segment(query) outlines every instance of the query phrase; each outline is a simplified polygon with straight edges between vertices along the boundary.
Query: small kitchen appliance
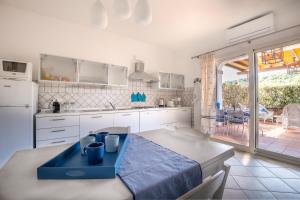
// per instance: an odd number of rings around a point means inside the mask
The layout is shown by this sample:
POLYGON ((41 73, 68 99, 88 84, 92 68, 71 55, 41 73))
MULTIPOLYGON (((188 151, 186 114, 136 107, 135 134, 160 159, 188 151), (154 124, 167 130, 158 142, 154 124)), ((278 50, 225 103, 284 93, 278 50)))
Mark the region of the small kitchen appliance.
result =
POLYGON ((160 98, 159 101, 158 105, 160 106, 158 107, 165 107, 165 102, 163 98, 160 98))
POLYGON ((32 81, 32 63, 27 62, 23 62, 10 60, 4 59, 0 59, 0 78, 6 79, 19 80, 28 81, 32 81))

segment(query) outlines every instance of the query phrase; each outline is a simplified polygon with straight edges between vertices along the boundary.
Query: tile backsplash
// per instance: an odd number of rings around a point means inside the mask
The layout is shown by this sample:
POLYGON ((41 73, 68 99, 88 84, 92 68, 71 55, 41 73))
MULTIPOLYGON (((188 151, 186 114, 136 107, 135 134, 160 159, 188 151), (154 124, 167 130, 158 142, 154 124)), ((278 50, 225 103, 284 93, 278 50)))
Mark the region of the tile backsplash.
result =
POLYGON ((109 87, 103 86, 81 85, 59 84, 39 83, 39 95, 38 99, 39 105, 39 109, 47 109, 50 101, 53 99, 58 99, 62 103, 69 102, 73 102, 72 108, 102 108, 109 107, 109 102, 112 102, 115 106, 119 107, 134 106, 152 106, 157 104, 159 98, 164 98, 166 102, 174 98, 178 97, 182 97, 182 104, 185 106, 191 106, 191 104, 193 89, 191 88, 187 88, 183 91, 161 90, 151 87, 151 85, 146 83, 133 81, 128 83, 128 87, 109 87), (146 102, 136 102, 132 103, 130 97, 133 92, 138 92, 142 93, 144 92, 147 97, 146 102))

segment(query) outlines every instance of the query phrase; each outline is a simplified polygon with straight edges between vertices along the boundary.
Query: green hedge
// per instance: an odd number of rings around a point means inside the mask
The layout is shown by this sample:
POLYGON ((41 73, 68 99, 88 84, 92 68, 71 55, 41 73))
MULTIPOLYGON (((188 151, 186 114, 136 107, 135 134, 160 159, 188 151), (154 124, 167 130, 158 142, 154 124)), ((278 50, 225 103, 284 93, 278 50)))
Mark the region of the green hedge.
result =
MULTIPOLYGON (((293 85, 291 86, 272 86, 270 87, 266 86, 259 88, 259 102, 263 105, 268 108, 282 108, 286 105, 292 103, 300 103, 300 85, 293 85)), ((226 107, 237 107, 239 102, 244 105, 248 105, 248 88, 238 83, 223 83, 223 105, 226 107)))
POLYGON ((300 103, 300 86, 295 85, 293 86, 285 86, 267 87, 263 87, 259 89, 259 101, 260 103, 268 108, 282 108, 286 105, 292 103, 300 103))

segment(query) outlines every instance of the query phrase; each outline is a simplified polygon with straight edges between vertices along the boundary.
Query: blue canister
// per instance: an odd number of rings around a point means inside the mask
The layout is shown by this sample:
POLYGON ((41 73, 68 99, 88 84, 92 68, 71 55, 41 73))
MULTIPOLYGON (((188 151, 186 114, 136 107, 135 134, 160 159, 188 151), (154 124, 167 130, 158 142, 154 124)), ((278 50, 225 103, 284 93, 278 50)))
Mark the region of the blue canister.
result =
POLYGON ((146 96, 144 92, 141 96, 142 100, 142 102, 146 102, 146 96))
POLYGON ((93 142, 95 143, 91 143, 84 148, 84 153, 87 155, 88 159, 88 164, 90 165, 94 165, 99 163, 103 161, 105 147, 104 149, 104 143, 100 142, 93 142))
POLYGON ((100 132, 96 134, 96 142, 101 142, 105 143, 105 137, 110 133, 108 132, 100 132))

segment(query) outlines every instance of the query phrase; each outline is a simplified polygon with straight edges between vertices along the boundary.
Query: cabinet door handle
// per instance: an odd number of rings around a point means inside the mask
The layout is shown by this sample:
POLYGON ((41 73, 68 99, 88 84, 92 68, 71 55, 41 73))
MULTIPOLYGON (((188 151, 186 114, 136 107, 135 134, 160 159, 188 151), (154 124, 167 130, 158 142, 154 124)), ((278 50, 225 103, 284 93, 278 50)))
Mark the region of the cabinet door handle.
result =
POLYGON ((52 121, 62 121, 66 119, 62 118, 59 118, 61 119, 56 118, 58 119, 52 119, 52 121))
POLYGON ((102 118, 102 116, 94 116, 90 118, 98 119, 96 118, 102 118))
POLYGON ((66 142, 65 140, 63 140, 59 141, 51 142, 51 144, 54 144, 66 142))
POLYGON ((60 130, 54 130, 50 132, 64 132, 65 130, 66 129, 62 129, 60 130))
POLYGON ((12 86, 10 85, 5 85, 2 87, 7 87, 7 88, 12 86))
POLYGON ((124 114, 121 116, 130 116, 132 114, 124 114))

